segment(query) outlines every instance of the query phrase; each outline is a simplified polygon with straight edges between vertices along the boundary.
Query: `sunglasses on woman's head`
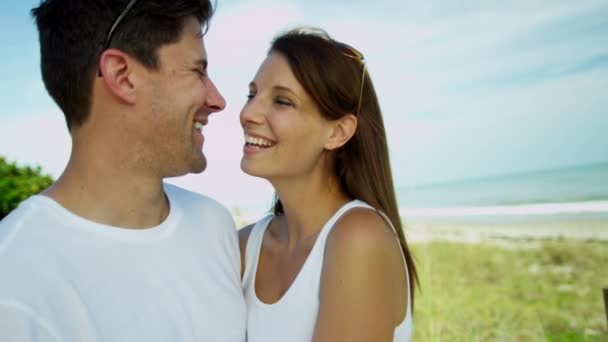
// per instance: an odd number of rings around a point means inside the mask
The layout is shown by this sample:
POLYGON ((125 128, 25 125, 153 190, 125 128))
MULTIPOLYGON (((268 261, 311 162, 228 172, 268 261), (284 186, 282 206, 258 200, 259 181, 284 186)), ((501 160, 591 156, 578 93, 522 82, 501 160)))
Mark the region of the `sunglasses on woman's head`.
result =
POLYGON ((361 84, 358 105, 356 114, 358 117, 361 107, 362 99, 364 83, 365 78, 366 66, 365 60, 363 54, 359 51, 353 47, 344 43, 337 41, 332 41, 341 51, 344 55, 350 58, 357 60, 362 65, 362 69, 361 84))

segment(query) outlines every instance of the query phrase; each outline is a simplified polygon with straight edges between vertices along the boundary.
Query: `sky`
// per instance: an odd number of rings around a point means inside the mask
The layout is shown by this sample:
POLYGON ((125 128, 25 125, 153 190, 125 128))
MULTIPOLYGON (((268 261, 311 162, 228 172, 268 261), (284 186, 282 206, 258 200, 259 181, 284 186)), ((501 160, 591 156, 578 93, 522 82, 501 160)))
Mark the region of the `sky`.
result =
MULTIPOLYGON (((493 1, 427 1, 379 0, 375 1, 265 0, 217 0, 218 7, 205 41, 209 58, 209 73, 228 103, 224 111, 212 116, 206 130, 205 153, 210 164, 203 174, 173 178, 170 182, 210 195, 231 208, 268 206, 273 189, 266 181, 245 175, 239 168, 243 139, 238 116, 247 96, 247 86, 265 55, 273 35, 297 25, 314 25, 325 29, 335 38, 346 42, 363 52, 383 110, 395 183, 399 188, 497 175, 582 165, 608 161, 608 1, 533 0, 493 1)), ((0 4, 0 149, 0 155, 21 165, 38 165, 54 177, 59 176, 69 157, 70 140, 62 114, 47 94, 40 77, 37 33, 29 11, 39 0, 3 0, 0 4)))

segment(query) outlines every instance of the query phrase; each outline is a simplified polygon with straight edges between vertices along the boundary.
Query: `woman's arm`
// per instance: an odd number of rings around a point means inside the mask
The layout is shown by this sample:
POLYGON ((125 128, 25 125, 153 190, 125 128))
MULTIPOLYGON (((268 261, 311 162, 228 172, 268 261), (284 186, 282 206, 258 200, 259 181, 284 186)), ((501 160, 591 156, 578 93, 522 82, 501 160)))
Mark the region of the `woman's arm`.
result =
POLYGON ((407 298, 404 268, 399 244, 390 226, 373 210, 362 208, 356 208, 346 213, 335 225, 327 238, 320 288, 320 306, 313 339, 314 342, 334 342, 338 341, 361 342, 392 342, 395 328, 404 318, 407 298))

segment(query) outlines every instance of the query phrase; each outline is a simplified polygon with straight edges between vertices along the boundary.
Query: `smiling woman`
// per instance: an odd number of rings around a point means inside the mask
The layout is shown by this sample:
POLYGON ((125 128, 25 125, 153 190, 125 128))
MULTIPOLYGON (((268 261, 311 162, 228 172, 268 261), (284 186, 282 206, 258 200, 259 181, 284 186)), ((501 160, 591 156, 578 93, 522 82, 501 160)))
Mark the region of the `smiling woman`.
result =
POLYGON ((272 214, 240 231, 243 263, 243 282, 248 309, 248 341, 408 341, 411 335, 413 298, 416 270, 401 228, 391 176, 385 134, 379 105, 361 53, 349 46, 333 39, 320 29, 300 28, 278 36, 250 85, 248 99, 239 117, 246 137, 241 167, 248 174, 268 180, 276 190, 277 198, 272 214), (374 319, 369 320, 369 312, 374 312, 374 319))

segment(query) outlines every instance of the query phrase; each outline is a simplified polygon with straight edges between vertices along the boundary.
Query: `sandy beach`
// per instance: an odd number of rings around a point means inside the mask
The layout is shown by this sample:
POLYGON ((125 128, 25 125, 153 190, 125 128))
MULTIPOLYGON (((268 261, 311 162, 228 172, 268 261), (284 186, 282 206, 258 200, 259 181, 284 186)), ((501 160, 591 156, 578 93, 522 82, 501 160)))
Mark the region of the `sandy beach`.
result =
POLYGON ((483 223, 418 222, 407 224, 405 228, 407 239, 413 243, 422 243, 432 241, 448 241, 472 243, 479 243, 495 241, 544 239, 565 239, 588 240, 592 239, 608 241, 608 219, 580 219, 578 220, 564 220, 537 222, 483 223))
POLYGON ((592 201, 586 202, 536 204, 459 208, 405 208, 401 210, 408 239, 414 243, 441 240, 476 243, 495 240, 532 239, 568 239, 587 240, 591 239, 608 241, 608 201, 592 201))

